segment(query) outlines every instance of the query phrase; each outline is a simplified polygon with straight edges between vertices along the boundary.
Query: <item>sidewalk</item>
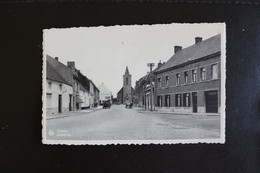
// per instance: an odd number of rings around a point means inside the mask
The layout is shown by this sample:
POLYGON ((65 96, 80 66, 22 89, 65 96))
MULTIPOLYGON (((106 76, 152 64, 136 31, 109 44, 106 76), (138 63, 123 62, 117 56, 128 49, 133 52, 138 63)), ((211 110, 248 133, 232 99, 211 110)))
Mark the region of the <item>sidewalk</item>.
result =
POLYGON ((157 110, 151 111, 143 108, 137 107, 133 107, 134 110, 140 113, 144 113, 159 114, 164 114, 179 115, 187 115, 202 116, 220 116, 220 114, 218 113, 188 113, 174 112, 167 110, 157 110))
POLYGON ((46 114, 46 118, 47 120, 54 119, 62 118, 67 117, 73 116, 80 115, 87 113, 89 113, 99 110, 103 108, 102 106, 99 106, 95 108, 83 109, 85 110, 71 111, 67 112, 53 115, 52 113, 52 115, 48 114, 46 114))

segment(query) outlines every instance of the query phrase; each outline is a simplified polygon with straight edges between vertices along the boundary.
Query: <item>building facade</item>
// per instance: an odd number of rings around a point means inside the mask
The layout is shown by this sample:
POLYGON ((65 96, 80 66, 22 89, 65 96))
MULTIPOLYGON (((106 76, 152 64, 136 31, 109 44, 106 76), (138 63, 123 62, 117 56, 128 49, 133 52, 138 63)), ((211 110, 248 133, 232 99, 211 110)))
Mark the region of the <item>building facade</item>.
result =
POLYGON ((58 61, 58 59, 54 59, 50 57, 47 57, 46 66, 46 112, 48 115, 62 113, 67 112, 73 110, 73 81, 69 79, 72 79, 72 73, 64 66, 60 64, 57 65, 55 61, 58 61), (63 78, 59 73, 59 71, 65 71, 64 76, 63 78), (57 70, 53 67, 58 66, 59 66, 58 70, 57 70))
POLYGON ((134 93, 134 103, 136 106, 151 110, 155 110, 156 106, 155 101, 155 76, 154 72, 160 67, 162 66, 161 60, 157 66, 151 73, 149 72, 144 76, 137 81, 136 81, 134 93))
POLYGON ((112 92, 106 87, 104 83, 102 83, 98 88, 100 92, 99 93, 99 104, 102 105, 103 105, 103 102, 106 101, 110 101, 108 102, 112 103, 112 92))
POLYGON ((69 111, 75 111, 88 108, 93 107, 98 104, 99 100, 99 91, 92 81, 85 76, 78 70, 75 67, 75 62, 73 61, 67 62, 67 66, 63 64, 59 61, 57 57, 55 59, 48 55, 46 57, 46 89, 47 93, 46 98, 47 102, 46 103, 47 114, 54 114, 61 113, 69 111))
POLYGON ((123 76, 123 86, 117 94, 117 102, 120 104, 126 104, 128 102, 132 103, 133 102, 133 98, 134 90, 131 85, 131 74, 129 72, 128 67, 126 67, 125 74, 123 76))
POLYGON ((221 75, 220 71, 221 59, 221 36, 220 34, 203 41, 200 37, 195 37, 195 44, 184 49, 179 46, 175 46, 175 54, 164 64, 158 69, 154 73, 156 77, 155 86, 155 104, 158 109, 166 109, 171 112, 192 113, 220 113, 221 99, 221 75))

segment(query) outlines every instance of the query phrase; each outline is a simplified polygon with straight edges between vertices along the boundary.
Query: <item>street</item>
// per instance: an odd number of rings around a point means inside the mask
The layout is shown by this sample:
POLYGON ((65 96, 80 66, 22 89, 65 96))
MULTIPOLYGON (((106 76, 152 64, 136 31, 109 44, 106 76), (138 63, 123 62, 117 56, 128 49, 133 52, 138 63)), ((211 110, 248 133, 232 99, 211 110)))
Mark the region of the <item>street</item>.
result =
POLYGON ((47 140, 127 140, 150 140, 173 139, 215 139, 220 137, 220 116, 184 115, 177 115, 153 113, 140 113, 133 109, 127 109, 122 105, 112 105, 110 109, 103 109, 88 113, 82 113, 78 115, 54 119, 48 119, 46 122, 46 127, 47 131, 46 136, 47 140))

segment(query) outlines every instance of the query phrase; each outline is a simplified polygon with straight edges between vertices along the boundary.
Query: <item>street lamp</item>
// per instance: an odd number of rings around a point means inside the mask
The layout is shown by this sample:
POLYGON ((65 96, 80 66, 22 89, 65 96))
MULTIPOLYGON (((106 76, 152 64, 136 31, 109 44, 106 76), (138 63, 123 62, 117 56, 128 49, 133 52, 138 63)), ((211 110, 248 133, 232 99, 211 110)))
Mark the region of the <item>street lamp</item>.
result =
POLYGON ((152 84, 152 68, 154 67, 155 63, 147 63, 147 65, 150 69, 150 74, 149 72, 150 78, 150 107, 151 105, 150 111, 153 111, 153 99, 152 84))

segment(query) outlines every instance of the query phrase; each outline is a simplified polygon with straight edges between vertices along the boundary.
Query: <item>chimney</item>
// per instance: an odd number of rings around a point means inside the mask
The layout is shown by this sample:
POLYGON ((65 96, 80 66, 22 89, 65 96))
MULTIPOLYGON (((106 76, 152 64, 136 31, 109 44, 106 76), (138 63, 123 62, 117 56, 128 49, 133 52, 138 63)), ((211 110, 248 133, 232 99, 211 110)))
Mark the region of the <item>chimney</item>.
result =
POLYGON ((73 61, 68 61, 67 64, 67 66, 74 70, 75 68, 75 62, 73 61))
POLYGON ((174 46, 174 53, 176 53, 181 50, 182 50, 182 47, 180 46, 174 46))
POLYGON ((162 66, 161 59, 158 64, 158 68, 160 68, 162 66))
POLYGON ((202 42, 202 37, 196 37, 195 40, 195 44, 200 43, 198 42, 202 42))
POLYGON ((54 57, 56 58, 54 59, 58 61, 58 57, 54 57))

